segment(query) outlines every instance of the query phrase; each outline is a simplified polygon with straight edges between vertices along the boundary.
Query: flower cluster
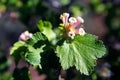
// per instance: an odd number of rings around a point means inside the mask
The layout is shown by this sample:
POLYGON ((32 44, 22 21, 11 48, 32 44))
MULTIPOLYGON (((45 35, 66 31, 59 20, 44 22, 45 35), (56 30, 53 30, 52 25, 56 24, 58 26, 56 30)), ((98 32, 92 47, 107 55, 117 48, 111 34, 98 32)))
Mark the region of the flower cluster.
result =
POLYGON ((69 13, 64 13, 60 16, 60 20, 61 19, 66 30, 67 34, 70 38, 74 39, 75 34, 80 34, 81 36, 85 35, 85 32, 82 26, 82 23, 84 23, 84 20, 80 17, 74 18, 76 17, 70 17, 69 19, 69 13))
POLYGON ((27 31, 24 32, 20 35, 19 40, 23 41, 27 41, 28 39, 32 37, 32 33, 30 33, 27 31))

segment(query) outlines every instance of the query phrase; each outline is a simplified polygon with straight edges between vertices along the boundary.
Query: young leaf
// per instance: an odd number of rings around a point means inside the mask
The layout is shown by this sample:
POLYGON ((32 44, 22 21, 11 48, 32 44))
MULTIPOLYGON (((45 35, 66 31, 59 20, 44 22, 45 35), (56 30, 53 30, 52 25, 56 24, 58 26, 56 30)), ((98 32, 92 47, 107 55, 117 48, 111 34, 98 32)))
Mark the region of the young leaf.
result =
POLYGON ((67 43, 66 41, 62 44, 64 45, 58 46, 57 45, 56 51, 57 55, 60 59, 61 67, 62 65, 63 69, 67 69, 73 66, 75 66, 77 70, 78 70, 82 73, 86 75, 89 75, 90 71, 91 72, 95 65, 96 61, 97 58, 101 58, 106 52, 106 49, 102 42, 99 40, 98 39, 96 36, 89 34, 85 34, 84 36, 76 35, 74 39, 71 43, 67 43))
POLYGON ((47 39, 44 35, 39 32, 38 32, 34 34, 33 33, 33 37, 29 39, 26 43, 22 41, 19 41, 15 43, 10 52, 10 54, 14 56, 16 64, 18 63, 18 62, 22 57, 27 61, 34 66, 36 66, 40 64, 40 60, 41 58, 40 54, 43 50, 41 49, 45 46, 43 46, 47 40, 47 39))
POLYGON ((10 55, 14 56, 14 57, 15 60, 16 66, 21 58, 22 55, 24 58, 26 51, 27 53, 27 44, 26 46, 25 42, 21 41, 19 41, 15 43, 13 47, 12 47, 10 51, 10 55))
POLYGON ((25 42, 21 41, 17 41, 19 42, 16 42, 13 46, 10 51, 10 55, 14 54, 15 50, 16 50, 21 47, 25 45, 25 42))
POLYGON ((41 59, 40 53, 44 52, 43 51, 42 48, 43 50, 44 45, 41 47, 36 49, 31 46, 28 47, 29 50, 26 55, 26 58, 25 58, 28 62, 34 66, 36 66, 40 65, 41 59))
POLYGON ((38 24, 38 28, 48 39, 50 41, 56 37, 56 35, 53 31, 52 28, 52 24, 50 22, 46 21, 43 22, 41 19, 38 24))
POLYGON ((47 39, 42 33, 38 32, 32 35, 34 36, 27 41, 28 48, 28 52, 27 52, 25 57, 27 58, 25 58, 26 60, 27 61, 34 66, 39 66, 37 65, 42 66, 40 65, 41 59, 40 53, 44 52, 43 51, 43 46, 44 48, 46 41, 47 43, 47 39))
POLYGON ((33 46, 40 41, 46 41, 48 39, 40 32, 38 32, 32 35, 34 36, 28 40, 27 43, 29 45, 33 46))

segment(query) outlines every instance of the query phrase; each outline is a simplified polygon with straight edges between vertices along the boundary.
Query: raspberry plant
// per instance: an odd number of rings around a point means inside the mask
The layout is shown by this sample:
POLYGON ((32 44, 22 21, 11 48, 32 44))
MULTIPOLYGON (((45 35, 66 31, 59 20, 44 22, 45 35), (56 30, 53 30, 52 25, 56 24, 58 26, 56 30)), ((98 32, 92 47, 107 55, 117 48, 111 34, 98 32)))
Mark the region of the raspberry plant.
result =
MULTIPOLYGON (((27 62, 35 67, 39 66, 40 70, 41 69, 45 67, 41 65, 41 55, 43 54, 47 54, 52 53, 56 55, 59 59, 59 63, 61 64, 61 68, 64 70, 66 70, 70 68, 70 67, 74 67, 78 70, 79 70, 81 74, 88 75, 91 73, 94 68, 96 64, 96 60, 106 54, 106 49, 102 41, 97 39, 99 38, 98 37, 94 35, 86 33, 83 26, 84 20, 80 17, 74 18, 76 17, 69 17, 69 13, 63 13, 60 17, 63 23, 60 23, 59 27, 54 29, 52 27, 51 23, 47 21, 43 21, 41 20, 39 21, 37 26, 40 31, 33 34, 27 31, 21 34, 18 42, 15 43, 11 49, 10 54, 15 57, 14 58, 17 65, 18 61, 22 58, 27 62), (53 52, 48 52, 51 51, 53 52)), ((44 61, 43 62, 44 64, 44 61)))

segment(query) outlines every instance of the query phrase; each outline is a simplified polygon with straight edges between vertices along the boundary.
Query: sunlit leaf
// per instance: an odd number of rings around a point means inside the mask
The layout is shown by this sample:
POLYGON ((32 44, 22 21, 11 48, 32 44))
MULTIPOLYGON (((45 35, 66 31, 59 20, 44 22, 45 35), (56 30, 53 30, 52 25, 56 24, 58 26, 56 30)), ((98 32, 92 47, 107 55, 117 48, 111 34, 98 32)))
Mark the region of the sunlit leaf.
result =
POLYGON ((14 56, 15 61, 16 65, 17 65, 22 56, 24 57, 26 52, 27 52, 27 44, 26 46, 25 42, 21 41, 17 41, 19 42, 16 42, 13 46, 10 51, 10 55, 14 56))
POLYGON ((26 55, 26 58, 25 58, 28 62, 34 66, 36 66, 40 65, 41 59, 40 53, 44 52, 43 51, 43 48, 44 46, 41 47, 36 49, 30 46, 28 48, 29 50, 26 55))
MULTIPOLYGON (((38 32, 32 35, 34 36, 28 40, 27 43, 28 45, 32 45, 32 46, 36 44, 40 41, 46 41, 48 39, 40 32, 38 32)), ((44 43, 42 42, 41 42, 42 45, 44 43)), ((40 43, 39 43, 39 44, 40 44, 40 43)))
POLYGON ((10 52, 11 55, 14 54, 15 50, 16 50, 21 47, 25 45, 25 42, 21 41, 19 41, 15 43, 11 49, 10 52))
POLYGON ((44 35, 39 32, 36 33, 32 35, 34 36, 27 41, 28 42, 19 41, 15 43, 10 52, 10 54, 14 56, 16 64, 17 64, 22 57, 28 62, 34 66, 38 66, 40 64, 40 60, 41 58, 40 53, 44 51, 42 50, 44 46, 43 46, 45 43, 47 39, 44 35))
POLYGON ((32 35, 34 36, 27 41, 28 47, 28 52, 27 52, 25 57, 27 57, 25 59, 31 64, 34 66, 42 66, 40 65, 41 59, 40 53, 44 52, 43 51, 43 46, 44 48, 46 41, 47 43, 47 39, 42 33, 38 32, 32 35))
POLYGON ((50 41, 56 37, 56 35, 53 31, 52 28, 52 24, 50 22, 46 21, 43 22, 41 19, 38 24, 38 28, 48 39, 50 41))
POLYGON ((57 46, 56 52, 58 57, 60 58, 60 62, 62 67, 64 68, 62 69, 67 69, 73 66, 75 66, 77 70, 78 70, 82 73, 86 75, 89 75, 90 73, 93 69, 95 65, 97 57, 98 58, 100 58, 106 53, 106 49, 102 42, 103 41, 97 40, 99 39, 95 36, 90 34, 85 34, 84 36, 76 35, 73 41, 72 42, 68 42, 66 41, 62 44, 64 45, 57 46))

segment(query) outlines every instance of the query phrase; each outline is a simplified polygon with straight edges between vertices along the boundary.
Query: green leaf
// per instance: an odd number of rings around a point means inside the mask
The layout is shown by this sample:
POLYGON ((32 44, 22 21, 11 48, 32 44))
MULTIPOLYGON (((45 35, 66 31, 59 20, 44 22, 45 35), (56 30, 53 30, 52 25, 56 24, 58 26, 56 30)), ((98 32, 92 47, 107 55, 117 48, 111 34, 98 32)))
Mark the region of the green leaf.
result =
POLYGON ((89 75, 90 73, 93 69, 96 63, 96 59, 99 58, 100 58, 106 53, 106 49, 102 42, 103 41, 97 40, 99 39, 95 36, 90 34, 85 34, 84 36, 76 35, 74 39, 71 43, 69 43, 66 41, 62 44, 64 45, 57 46, 56 51, 57 55, 60 59, 61 66, 62 66, 64 70, 65 68, 65 70, 73 66, 75 66, 77 70, 78 70, 82 73, 86 75, 89 75))
POLYGON ((42 66, 40 65, 41 59, 40 53, 44 52, 43 51, 43 48, 47 42, 48 41, 46 37, 47 36, 45 36, 40 32, 38 32, 32 35, 34 36, 27 41, 28 47, 28 52, 27 52, 25 57, 27 58, 25 58, 26 60, 27 61, 34 66, 39 66, 37 65, 42 66))
POLYGON ((17 41, 19 42, 16 42, 13 46, 10 51, 10 55, 14 54, 15 50, 16 50, 21 47, 25 45, 25 42, 21 41, 17 41))
POLYGON ((50 22, 46 21, 43 22, 41 19, 38 24, 38 29, 47 37, 49 41, 53 40, 56 36, 56 35, 52 29, 52 24, 50 22))
POLYGON ((38 66, 39 65, 40 67, 41 58, 40 53, 44 52, 43 51, 44 44, 42 47, 35 49, 34 47, 30 46, 28 47, 29 51, 27 52, 26 57, 25 59, 31 64, 34 66, 38 66))
POLYGON ((33 46, 39 42, 40 41, 46 41, 48 39, 40 32, 38 32, 32 35, 34 36, 28 40, 27 43, 28 45, 32 45, 33 46))
POLYGON ((47 40, 47 39, 44 35, 39 32, 38 32, 34 34, 33 33, 33 37, 29 39, 26 43, 22 41, 19 41, 15 43, 10 52, 11 55, 13 55, 16 63, 17 64, 21 58, 23 58, 27 61, 34 66, 36 66, 40 64, 40 58, 41 60, 40 54, 43 50, 42 51, 43 46, 47 40))
POLYGON ((17 65, 22 56, 24 57, 26 52, 27 52, 27 44, 26 46, 25 42, 21 41, 17 41, 19 42, 16 42, 13 46, 10 51, 10 55, 14 56, 15 61, 16 65, 17 65))

